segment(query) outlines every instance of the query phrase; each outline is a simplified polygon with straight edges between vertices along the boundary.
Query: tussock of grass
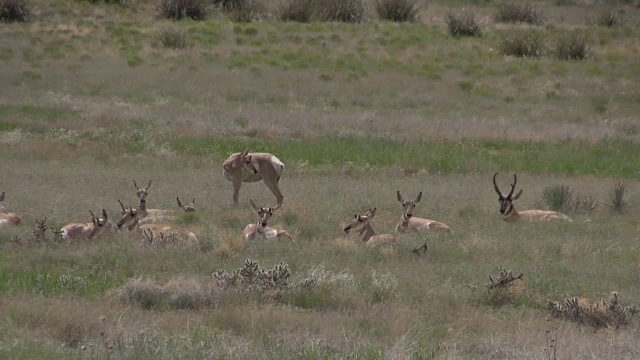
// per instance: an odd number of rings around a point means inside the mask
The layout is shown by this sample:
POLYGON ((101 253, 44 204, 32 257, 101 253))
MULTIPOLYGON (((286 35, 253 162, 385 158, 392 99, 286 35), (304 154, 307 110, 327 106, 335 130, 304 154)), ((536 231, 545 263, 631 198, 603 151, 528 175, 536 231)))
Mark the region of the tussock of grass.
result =
POLYGON ((566 32, 561 34, 557 41, 556 52, 557 58, 563 60, 585 60, 589 55, 588 37, 584 33, 578 32, 566 32))
POLYGON ((0 0, 0 21, 5 22, 11 22, 15 21, 20 22, 25 22, 29 20, 31 15, 31 8, 30 4, 28 0, 0 0))
POLYGON ((543 191, 542 197, 542 201, 546 209, 555 211, 562 212, 566 211, 570 209, 574 201, 574 195, 572 191, 569 186, 565 185, 557 185, 555 186, 546 187, 543 191))
POLYGON ((533 25, 541 25, 544 21, 544 17, 541 11, 532 3, 525 0, 519 0, 517 1, 512 1, 503 3, 498 5, 495 17, 495 22, 512 23, 525 23, 533 25))
POLYGON ((309 22, 314 14, 315 0, 282 0, 276 9, 276 16, 279 20, 305 23, 309 22))
POLYGON ((158 7, 159 15, 164 18, 179 20, 189 18, 196 20, 204 20, 207 15, 207 9, 208 5, 207 0, 159 0, 158 7))
POLYGON ((621 213, 625 211, 627 207, 626 194, 626 184, 622 182, 616 182, 612 187, 609 193, 609 205, 614 212, 621 213))
POLYGON ((479 37, 483 36, 483 32, 482 25, 477 18, 477 14, 473 11, 468 9, 463 9, 457 12, 452 11, 448 11, 446 17, 445 21, 447 25, 449 34, 453 36, 464 36, 479 37))
POLYGON ((545 37, 543 32, 531 29, 517 29, 504 34, 500 44, 500 50, 502 54, 509 56, 533 58, 541 56, 545 49, 545 37))
POLYGON ((181 49, 185 48, 189 46, 189 42, 186 31, 183 30, 177 27, 168 26, 163 28, 158 32, 157 37, 158 40, 163 47, 177 49, 181 49))
POLYGON ((615 27, 620 27, 624 25, 624 18, 618 12, 608 9, 602 12, 591 20, 594 24, 598 26, 610 28, 615 27))
POLYGON ((324 0, 317 3, 318 8, 317 9, 320 20, 325 21, 331 21, 353 23, 358 23, 364 20, 365 11, 364 0, 324 0))
POLYGON ((258 20, 262 18, 266 11, 265 6, 262 2, 262 0, 224 0, 219 2, 224 12, 232 22, 250 22, 258 20))
POLYGON ((398 22, 411 22, 416 20, 419 13, 418 0, 374 0, 374 8, 380 19, 398 22))

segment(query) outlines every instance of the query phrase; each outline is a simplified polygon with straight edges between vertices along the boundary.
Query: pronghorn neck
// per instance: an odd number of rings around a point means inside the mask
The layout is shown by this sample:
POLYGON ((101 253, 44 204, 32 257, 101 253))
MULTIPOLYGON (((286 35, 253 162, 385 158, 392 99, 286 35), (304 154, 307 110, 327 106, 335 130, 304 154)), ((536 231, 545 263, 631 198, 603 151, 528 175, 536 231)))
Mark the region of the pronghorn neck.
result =
POLYGON ((369 223, 366 223, 359 232, 363 235, 362 240, 363 242, 367 242, 375 233, 372 227, 369 223))
POLYGON ((517 220, 520 216, 519 212, 518 212, 513 203, 511 203, 509 211, 508 210, 506 214, 502 215, 504 221, 513 221, 517 220))
POLYGON ((404 213, 402 215, 401 222, 404 227, 408 226, 410 219, 407 215, 408 214, 404 213))
POLYGON ((137 217, 136 217, 135 221, 130 225, 127 227, 130 232, 132 231, 139 230, 140 230, 139 225, 139 221, 137 217))

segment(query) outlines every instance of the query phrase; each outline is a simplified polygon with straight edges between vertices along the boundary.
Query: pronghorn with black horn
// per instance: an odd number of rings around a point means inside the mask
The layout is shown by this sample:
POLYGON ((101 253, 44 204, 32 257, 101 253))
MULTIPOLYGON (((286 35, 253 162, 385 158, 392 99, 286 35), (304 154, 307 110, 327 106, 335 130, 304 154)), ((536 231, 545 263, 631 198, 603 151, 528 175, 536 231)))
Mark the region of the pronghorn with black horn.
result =
POLYGON ((415 200, 405 200, 398 189, 397 194, 397 200, 403 205, 403 212, 401 220, 396 226, 395 231, 402 233, 409 231, 418 232, 429 232, 433 233, 444 232, 452 232, 451 228, 447 225, 438 221, 415 217, 412 215, 417 203, 421 200, 422 192, 418 194, 415 200))
POLYGON ((72 223, 65 226, 61 229, 61 235, 64 240, 74 240, 87 239, 89 240, 94 238, 101 233, 110 228, 112 225, 108 220, 107 212, 103 209, 102 213, 103 217, 101 218, 97 217, 90 211, 89 211, 92 217, 92 223, 72 223))
POLYGON ((0 195, 0 203, 2 203, 2 207, 0 210, 0 228, 7 226, 11 226, 19 224, 21 222, 21 218, 18 214, 14 213, 7 212, 5 211, 4 200, 6 196, 4 191, 0 195))
POLYGON ((268 220, 272 217, 274 212, 282 206, 279 204, 274 207, 258 207, 250 198, 250 202, 253 208, 257 211, 258 221, 255 223, 247 225, 244 230, 244 236, 245 240, 257 240, 262 237, 268 239, 272 239, 276 238, 281 240, 284 239, 288 239, 295 241, 287 231, 283 230, 278 230, 267 226, 268 220))
POLYGON ((242 182, 256 182, 262 180, 276 197, 277 203, 281 205, 283 202, 283 196, 279 188, 279 182, 284 170, 284 164, 274 155, 267 153, 251 153, 247 150, 241 153, 234 153, 223 162, 223 174, 225 178, 233 183, 233 202, 237 204, 240 189, 242 182))
POLYGON ((549 221, 554 220, 572 222, 572 220, 567 216, 561 213, 555 211, 541 210, 534 210, 518 211, 514 206, 513 201, 518 199, 521 195, 523 190, 521 189, 514 197, 513 194, 516 188, 517 176, 514 172, 514 181, 507 196, 504 196, 500 190, 496 182, 496 177, 499 173, 495 173, 493 177, 493 182, 494 188, 499 197, 500 207, 500 213, 504 221, 511 222, 516 221, 521 218, 531 221, 549 221))
POLYGON ((148 189, 150 188, 152 181, 153 180, 150 180, 148 185, 144 188, 138 186, 135 180, 133 180, 134 186, 136 190, 136 194, 139 199, 146 199, 146 198, 148 194, 148 189))
POLYGON ((116 224, 117 229, 128 229, 130 233, 135 234, 138 238, 143 239, 145 231, 150 231, 158 236, 173 237, 177 236, 187 246, 199 249, 200 245, 198 240, 194 233, 170 225, 158 224, 148 224, 140 225, 139 218, 139 209, 131 207, 124 207, 119 200, 124 212, 120 220, 116 224))
POLYGON ((381 245, 391 245, 397 248, 397 241, 394 235, 388 234, 382 234, 376 235, 369 221, 375 216, 377 208, 374 208, 361 215, 356 214, 351 222, 344 228, 344 232, 348 234, 351 230, 356 231, 361 235, 366 248, 374 248, 381 245))
POLYGON ((178 196, 177 199, 177 203, 179 208, 183 209, 184 212, 195 212, 195 198, 193 198, 192 203, 188 205, 183 205, 178 196))

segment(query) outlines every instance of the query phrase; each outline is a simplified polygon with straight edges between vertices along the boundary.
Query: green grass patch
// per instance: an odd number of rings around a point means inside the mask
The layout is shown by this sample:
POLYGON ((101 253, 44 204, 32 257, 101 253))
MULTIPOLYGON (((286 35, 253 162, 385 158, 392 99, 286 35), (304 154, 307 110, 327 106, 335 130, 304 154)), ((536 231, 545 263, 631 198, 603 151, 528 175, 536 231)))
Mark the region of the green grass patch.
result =
POLYGON ((501 170, 539 174, 548 173, 568 175, 617 176, 639 178, 640 159, 636 155, 640 149, 640 144, 624 140, 605 140, 594 143, 574 141, 548 142, 513 142, 491 141, 439 142, 406 142, 367 138, 353 138, 329 137, 313 140, 269 141, 254 139, 239 139, 196 137, 173 140, 171 146, 177 152, 199 155, 207 155, 214 154, 224 156, 242 149, 248 148, 256 152, 261 151, 275 153, 286 162, 305 162, 315 168, 337 168, 353 163, 376 168, 391 167, 413 167, 426 170, 432 173, 460 173, 489 172, 501 170))
MULTIPOLYGON (((8 119, 23 118, 45 122, 57 120, 64 120, 79 116, 78 112, 74 110, 48 107, 44 107, 29 105, 0 105, 0 118, 8 119)), ((0 129, 2 129, 2 125, 0 125, 0 129)))
POLYGON ((0 122, 0 132, 4 132, 11 131, 17 128, 18 126, 13 124, 4 122, 0 122))

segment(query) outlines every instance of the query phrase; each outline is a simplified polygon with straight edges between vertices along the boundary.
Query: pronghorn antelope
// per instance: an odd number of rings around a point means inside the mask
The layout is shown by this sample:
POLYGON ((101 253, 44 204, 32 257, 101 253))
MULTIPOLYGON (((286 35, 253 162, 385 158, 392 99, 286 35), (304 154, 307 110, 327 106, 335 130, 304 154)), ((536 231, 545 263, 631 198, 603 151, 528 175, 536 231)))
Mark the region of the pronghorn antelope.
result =
MULTIPOLYGON (((4 204, 3 205, 1 210, 0 208, 0 228, 6 226, 10 226, 19 224, 21 222, 21 218, 18 214, 14 213, 6 212, 4 206, 4 204)), ((6 196, 4 191, 0 194, 0 203, 3 203, 4 200, 6 196)))
POLYGON ((120 220, 116 223, 116 227, 120 230, 121 229, 127 228, 130 233, 134 233, 138 237, 143 240, 145 231, 149 231, 159 236, 170 237, 176 236, 183 241, 186 246, 193 247, 199 249, 200 245, 198 240, 194 233, 169 225, 159 224, 148 224, 140 225, 139 220, 139 214, 138 209, 130 207, 124 207, 123 205, 124 212, 120 220))
POLYGON ((535 210, 517 211, 513 203, 513 201, 518 199, 521 195, 523 190, 521 189, 514 197, 513 194, 516 186, 517 178, 516 174, 514 172, 514 181, 507 196, 504 196, 500 190, 496 182, 496 177, 499 173, 495 173, 493 179, 494 188, 499 197, 500 207, 500 212, 504 221, 510 222, 515 221, 521 218, 531 221, 541 221, 546 220, 548 221, 555 220, 571 222, 573 221, 567 216, 561 213, 555 211, 535 210))
POLYGON ((139 215, 141 219, 148 217, 146 216, 153 217, 157 217, 162 215, 166 213, 166 210, 158 209, 146 209, 146 199, 148 195, 148 189, 150 188, 152 181, 150 180, 148 185, 144 188, 138 187, 135 180, 133 180, 135 189, 136 189, 136 194, 140 202, 140 207, 142 210, 139 215))
POLYGON ((421 200, 422 192, 418 194, 415 200, 409 201, 404 199, 399 191, 397 191, 397 200, 403 205, 403 214, 400 222, 396 226, 396 232, 403 233, 407 231, 422 232, 451 232, 450 227, 443 223, 438 221, 415 217, 413 217, 413 211, 415 208, 417 203, 421 200))
POLYGON ((232 182, 234 190, 233 197, 234 204, 238 204, 238 196, 242 182, 256 182, 262 180, 275 196, 278 204, 283 204, 283 196, 279 188, 279 181, 284 170, 284 164, 274 155, 267 153, 249 153, 247 149, 244 153, 234 153, 223 162, 223 173, 226 179, 232 182))
POLYGON ((281 207, 281 203, 274 207, 258 207, 250 198, 250 202, 253 208, 257 211, 258 217, 258 221, 255 223, 247 225, 244 230, 244 236, 245 240, 257 240, 261 237, 268 239, 273 239, 273 238, 295 240, 284 230, 278 230, 267 226, 267 222, 273 215, 274 211, 281 207))
POLYGON ((348 234, 351 230, 358 231, 361 236, 362 234, 362 240, 367 248, 374 248, 381 245, 389 244, 397 248, 397 242, 395 236, 388 234, 382 234, 376 235, 370 223, 369 222, 375 215, 377 208, 374 208, 362 215, 355 215, 353 221, 344 228, 344 232, 348 234))
POLYGON ((180 197, 176 197, 178 206, 179 207, 185 212, 195 212, 195 198, 193 198, 192 203, 188 205, 183 205, 179 198, 180 197))
POLYGON ((150 179, 149 183, 146 188, 144 188, 138 187, 138 186, 135 180, 133 180, 135 189, 136 189, 136 194, 139 199, 146 199, 146 198, 148 194, 148 190, 150 187, 152 181, 150 179))
POLYGON ((108 220, 107 212, 103 209, 102 213, 103 217, 101 218, 97 217, 90 211, 89 211, 92 217, 92 223, 72 223, 65 226, 61 229, 62 233, 62 238, 66 240, 92 239, 107 229, 111 228, 112 224, 108 220))
MULTIPOLYGON (((166 211, 158 209, 147 209, 146 204, 146 199, 140 199, 138 208, 136 209, 138 220, 141 224, 149 223, 153 223, 165 221, 172 221, 178 219, 175 216, 165 215, 166 211)), ((123 215, 128 212, 132 208, 125 207, 119 199, 118 200, 121 206, 121 214, 123 215)))

